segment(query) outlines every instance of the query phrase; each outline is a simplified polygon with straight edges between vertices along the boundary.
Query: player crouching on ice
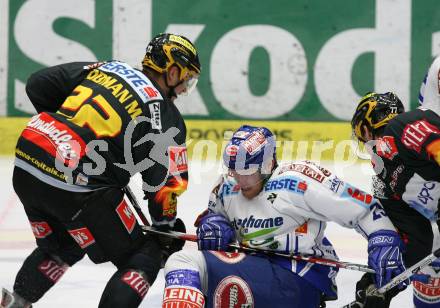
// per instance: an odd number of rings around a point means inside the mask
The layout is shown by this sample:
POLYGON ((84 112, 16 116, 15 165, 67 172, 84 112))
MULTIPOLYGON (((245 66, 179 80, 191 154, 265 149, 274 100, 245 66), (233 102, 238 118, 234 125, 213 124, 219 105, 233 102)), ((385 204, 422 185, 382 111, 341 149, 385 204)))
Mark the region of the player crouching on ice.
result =
POLYGON ((184 250, 173 254, 165 265, 166 284, 164 294, 163 307, 222 307, 233 303, 235 307, 319 307, 323 300, 337 299, 337 291, 335 281, 336 271, 331 267, 280 257, 227 252, 228 244, 236 240, 242 245, 281 252, 302 254, 337 259, 333 247, 324 235, 326 221, 334 221, 347 228, 354 228, 368 240, 368 265, 376 271, 375 282, 378 287, 382 286, 404 270, 401 253, 402 242, 394 227, 375 198, 343 181, 327 170, 311 162, 298 162, 277 166, 275 136, 267 128, 244 125, 237 130, 226 147, 223 156, 224 163, 229 170, 214 189, 209 202, 207 214, 200 219, 197 231, 199 251, 184 250))

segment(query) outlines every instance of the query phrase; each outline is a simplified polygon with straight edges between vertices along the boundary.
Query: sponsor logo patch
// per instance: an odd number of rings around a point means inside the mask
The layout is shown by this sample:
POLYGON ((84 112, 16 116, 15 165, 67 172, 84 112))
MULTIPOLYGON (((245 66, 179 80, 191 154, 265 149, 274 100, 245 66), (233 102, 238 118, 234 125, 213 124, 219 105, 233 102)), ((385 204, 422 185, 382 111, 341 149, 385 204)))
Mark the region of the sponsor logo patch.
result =
POLYGON ((208 251, 213 255, 217 257, 217 258, 225 263, 231 264, 235 264, 238 263, 243 260, 246 256, 244 253, 233 252, 215 251, 208 251))
POLYGON ((44 260, 38 267, 39 271, 45 275, 48 279, 55 283, 61 278, 68 268, 67 264, 63 265, 59 265, 59 264, 52 260, 44 260))
MULTIPOLYGON (((238 152, 238 146, 236 145, 230 145, 226 147, 225 152, 228 156, 232 156, 234 157, 234 160, 238 152)), ((232 157, 230 158, 233 159, 232 157)))
POLYGON ((394 238, 390 236, 376 236, 369 241, 369 245, 378 244, 392 244, 394 242, 394 238))
POLYGON ((325 177, 324 175, 320 173, 306 165, 298 164, 290 164, 282 167, 279 173, 280 174, 281 174, 288 171, 293 171, 301 173, 319 182, 323 181, 325 177))
POLYGON ((151 127, 160 131, 162 130, 161 120, 160 107, 160 103, 158 102, 153 103, 149 104, 150 113, 151 117, 151 127))
POLYGON ((169 148, 168 146, 169 162, 169 170, 170 174, 177 174, 181 173, 186 172, 188 171, 188 167, 187 148, 184 146, 170 146, 169 148))
POLYGON ((251 134, 242 144, 243 146, 250 155, 252 155, 259 151, 266 143, 267 145, 267 140, 262 132, 257 130, 252 133, 251 134))
POLYGON ((330 190, 336 193, 338 193, 340 188, 344 186, 344 182, 337 177, 335 176, 332 180, 331 178, 330 186, 330 190))
POLYGON ((205 304, 205 300, 204 296, 201 291, 195 288, 189 287, 174 287, 165 287, 162 308, 175 308, 179 307, 190 308, 203 308, 205 304))
POLYGON ((95 243, 95 240, 93 236, 89 230, 85 227, 73 230, 68 230, 69 233, 82 249, 83 249, 95 243))
POLYGON ((51 234, 52 234, 52 230, 48 223, 44 221, 40 221, 42 222, 30 222, 32 231, 35 237, 35 238, 40 239, 44 238, 51 234))
POLYGON ((431 195, 431 191, 436 187, 436 183, 434 182, 426 182, 423 184, 423 188, 420 191, 417 197, 420 202, 425 205, 431 200, 432 201, 434 200, 432 196, 431 195))
POLYGON ((127 284, 142 298, 146 295, 148 290, 150 286, 149 284, 142 275, 138 272, 133 270, 129 270, 121 277, 121 281, 127 284))
POLYGON ((166 286, 166 287, 173 286, 190 286, 199 289, 201 289, 200 281, 199 272, 195 270, 181 269, 177 270, 175 270, 167 273, 165 278, 166 286))
POLYGON ((295 229, 295 234, 307 234, 308 230, 308 224, 307 222, 295 229))
POLYGON ((341 197, 346 198, 350 198, 356 203, 364 207, 369 207, 373 199, 372 195, 369 194, 365 192, 350 185, 346 184, 346 188, 341 196, 341 197))
POLYGON ((394 137, 390 136, 385 136, 383 137, 378 139, 378 142, 376 146, 376 151, 378 155, 387 159, 391 160, 398 154, 398 150, 395 141, 394 137))
MULTIPOLYGON (((136 92, 141 99, 145 103, 151 100, 150 96, 149 96, 145 90, 145 88, 149 86, 153 86, 150 80, 141 72, 136 70, 127 64, 122 62, 117 61, 113 61, 99 67, 98 70, 110 73, 114 73, 126 81, 136 92)), ((159 92, 155 98, 156 99, 163 99, 159 92)))
POLYGON ((237 230, 241 228, 241 229, 254 228, 270 228, 279 227, 283 225, 283 218, 282 216, 266 218, 257 218, 253 216, 255 215, 250 215, 250 216, 243 219, 239 218, 234 218, 231 223, 237 230))
POLYGON ((298 184, 298 189, 299 191, 304 193, 307 189, 307 183, 304 181, 300 182, 298 184))
POLYGON ((128 205, 124 199, 123 199, 119 205, 117 206, 116 211, 128 233, 132 232, 136 223, 136 219, 135 216, 128 205))
POLYGON ((440 302, 440 278, 436 277, 435 278, 431 278, 429 279, 429 283, 423 283, 419 281, 413 281, 414 296, 423 302, 431 304, 438 303, 440 302))
POLYGON ((254 308, 254 300, 252 291, 247 283, 240 277, 231 275, 226 277, 219 283, 214 292, 214 307, 218 308, 229 307, 237 307, 254 308))
POLYGON ((42 113, 37 115, 33 116, 22 133, 23 138, 24 138, 38 146, 54 157, 58 157, 64 160, 73 160, 75 161, 79 159, 85 154, 86 146, 84 140, 65 124, 57 121, 52 117, 45 113, 42 113))
POLYGON ((313 165, 319 169, 324 175, 328 177, 329 176, 331 175, 331 172, 327 169, 323 167, 322 167, 316 163, 315 162, 306 160, 305 163, 313 165))
POLYGON ((84 66, 83 65, 83 69, 88 70, 96 69, 97 68, 107 63, 106 61, 102 62, 98 62, 84 66))
POLYGON ((277 194, 273 193, 272 193, 268 196, 267 200, 269 201, 273 204, 277 197, 277 194))
POLYGON ((158 96, 158 90, 150 86, 148 86, 144 88, 144 90, 150 98, 154 98, 158 96))
POLYGON ((297 193, 304 194, 305 190, 307 189, 307 185, 305 181, 300 181, 300 178, 286 177, 284 178, 278 178, 267 182, 264 187, 264 191, 268 192, 271 191, 282 190, 286 190, 291 191, 297 193))
POLYGON ((187 48, 188 49, 195 55, 197 54, 196 50, 190 42, 183 38, 184 37, 174 35, 170 35, 169 38, 169 40, 180 44, 187 48))
POLYGON ((406 125, 403 131, 401 138, 402 143, 408 148, 413 150, 420 154, 421 148, 423 144, 430 135, 432 133, 440 134, 440 130, 436 127, 425 120, 420 120, 406 125))

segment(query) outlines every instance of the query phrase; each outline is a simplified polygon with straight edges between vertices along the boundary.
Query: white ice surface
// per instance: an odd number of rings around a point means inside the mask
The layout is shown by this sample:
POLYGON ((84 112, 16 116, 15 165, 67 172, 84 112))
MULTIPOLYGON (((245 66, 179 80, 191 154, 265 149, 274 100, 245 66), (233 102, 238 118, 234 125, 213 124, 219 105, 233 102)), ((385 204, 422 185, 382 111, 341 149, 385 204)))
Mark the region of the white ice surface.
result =
MULTIPOLYGON (((35 242, 23 209, 14 192, 11 183, 13 163, 11 158, 0 158, 0 285, 11 290, 16 274, 25 258, 35 248, 35 242)), ((61 307, 65 308, 82 307, 97 307, 102 292, 108 280, 116 269, 109 263, 97 265, 85 258, 67 271, 55 287, 50 290, 34 307, 61 307)), ((178 215, 184 220, 189 232, 194 233, 193 220, 206 206, 206 202, 209 192, 217 178, 218 172, 217 166, 211 162, 206 163, 194 162, 190 165, 190 184, 188 190, 179 198, 178 215)), ((346 261, 366 264, 366 241, 353 230, 343 228, 330 222, 327 232, 327 236, 334 245, 341 260, 346 261)), ((325 165, 346 180, 359 187, 369 191, 369 182, 371 171, 367 165, 346 166, 342 164, 326 163, 325 165)), ((337 278, 339 293, 338 301, 327 302, 327 307, 339 307, 353 300, 356 281, 361 277, 363 273, 341 269, 337 278)), ((156 281, 149 291, 140 307, 161 307, 161 301, 164 284, 163 273, 161 270, 156 281)), ((391 307, 407 308, 412 306, 412 290, 408 288, 392 301, 391 307)), ((140 179, 136 178, 132 181, 131 186, 140 200, 142 196, 140 179)), ((186 245, 184 249, 195 249, 195 245, 191 243, 186 245)))

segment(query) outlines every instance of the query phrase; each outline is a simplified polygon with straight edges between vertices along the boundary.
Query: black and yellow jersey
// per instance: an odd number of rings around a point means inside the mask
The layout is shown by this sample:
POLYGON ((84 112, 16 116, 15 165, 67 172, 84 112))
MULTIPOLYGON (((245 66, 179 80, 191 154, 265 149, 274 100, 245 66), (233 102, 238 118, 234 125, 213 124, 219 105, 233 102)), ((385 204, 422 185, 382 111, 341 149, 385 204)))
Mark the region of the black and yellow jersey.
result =
POLYGON ((29 98, 39 113, 31 119, 19 138, 16 149, 16 166, 27 171, 40 180, 64 190, 82 192, 109 187, 125 187, 133 174, 142 173, 143 187, 153 221, 158 224, 167 224, 176 218, 176 197, 187 188, 187 157, 185 144, 186 128, 182 116, 174 104, 161 92, 160 88, 142 72, 133 68, 125 63, 117 61, 96 63, 74 62, 51 67, 34 73, 29 79, 26 88, 29 98))
POLYGON ((434 220, 438 219, 438 208, 440 197, 440 117, 433 111, 426 109, 418 109, 400 114, 390 121, 386 127, 383 135, 376 144, 373 162, 377 175, 373 179, 374 192, 377 197, 384 199, 384 203, 405 203, 416 210, 428 219, 434 220))

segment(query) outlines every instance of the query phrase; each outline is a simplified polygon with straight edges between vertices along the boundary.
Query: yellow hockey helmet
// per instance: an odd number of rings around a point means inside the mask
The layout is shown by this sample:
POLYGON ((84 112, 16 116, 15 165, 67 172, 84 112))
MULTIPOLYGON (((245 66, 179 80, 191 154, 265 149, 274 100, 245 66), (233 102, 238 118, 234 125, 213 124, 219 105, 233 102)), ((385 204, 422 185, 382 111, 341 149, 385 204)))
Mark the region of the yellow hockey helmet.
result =
POLYGON ((146 53, 141 64, 145 68, 149 68, 161 74, 165 73, 171 66, 176 65, 180 68, 180 75, 179 80, 184 80, 190 78, 197 78, 201 71, 201 67, 197 51, 195 47, 188 39, 183 36, 167 33, 162 33, 153 38, 146 48, 146 53))
POLYGON ((388 92, 381 94, 370 92, 361 98, 351 121, 351 125, 353 134, 357 139, 365 143, 366 141, 363 136, 362 127, 365 125, 373 135, 377 136, 379 131, 387 125, 389 121, 404 111, 404 106, 398 97, 393 92, 388 92))

